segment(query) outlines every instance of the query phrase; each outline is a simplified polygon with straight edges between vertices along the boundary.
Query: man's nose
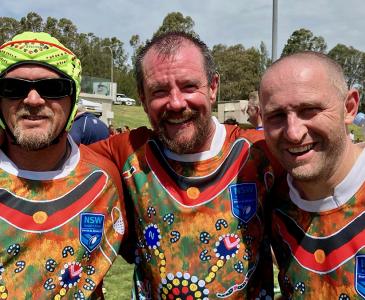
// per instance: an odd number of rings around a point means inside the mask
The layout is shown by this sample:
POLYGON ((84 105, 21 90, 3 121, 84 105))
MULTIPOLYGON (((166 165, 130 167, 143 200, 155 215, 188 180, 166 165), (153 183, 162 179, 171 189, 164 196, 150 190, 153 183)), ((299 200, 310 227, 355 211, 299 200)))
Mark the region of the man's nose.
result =
POLYGON ((43 105, 45 103, 45 99, 42 98, 38 92, 34 89, 33 89, 29 91, 27 96, 24 98, 23 102, 28 105, 33 106, 43 105))
POLYGON ((172 89, 170 93, 168 105, 168 109, 175 111, 179 111, 183 110, 187 107, 187 103, 184 94, 178 89, 172 89))
POLYGON ((287 122, 285 130, 285 135, 288 140, 289 141, 293 143, 298 143, 301 141, 308 131, 304 120, 300 119, 296 114, 289 114, 287 117, 287 122))

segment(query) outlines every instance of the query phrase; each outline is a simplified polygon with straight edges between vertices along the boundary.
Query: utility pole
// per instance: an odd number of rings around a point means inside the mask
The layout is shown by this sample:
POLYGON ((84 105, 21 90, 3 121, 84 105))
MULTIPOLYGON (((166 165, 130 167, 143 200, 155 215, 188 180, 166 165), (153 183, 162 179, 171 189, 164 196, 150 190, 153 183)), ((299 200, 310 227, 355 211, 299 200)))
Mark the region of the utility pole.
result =
POLYGON ((272 62, 274 62, 277 58, 277 31, 278 15, 277 10, 278 12, 278 0, 273 0, 273 8, 272 27, 272 62))
POLYGON ((111 74, 110 91, 111 96, 113 92, 112 86, 113 88, 113 72, 114 64, 113 51, 111 47, 112 46, 104 46, 101 48, 108 48, 110 50, 111 58, 111 66, 110 70, 111 74))

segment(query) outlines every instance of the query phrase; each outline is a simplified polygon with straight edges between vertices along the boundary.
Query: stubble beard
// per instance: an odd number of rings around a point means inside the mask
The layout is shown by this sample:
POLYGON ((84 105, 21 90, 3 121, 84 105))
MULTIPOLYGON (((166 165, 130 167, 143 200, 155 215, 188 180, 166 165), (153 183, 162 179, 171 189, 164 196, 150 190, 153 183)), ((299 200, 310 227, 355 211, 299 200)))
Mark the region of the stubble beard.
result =
POLYGON ((54 138, 55 138, 53 134, 52 135, 52 130, 47 130, 46 132, 42 132, 38 130, 32 130, 32 132, 26 132, 30 130, 25 131, 18 127, 16 127, 13 133, 13 134, 15 138, 15 142, 22 148, 28 151, 34 151, 42 149, 47 147, 50 146, 54 138))
MULTIPOLYGON (((30 151, 36 151, 47 147, 51 145, 54 139, 57 137, 58 133, 55 133, 52 125, 45 129, 40 129, 36 128, 32 129, 25 129, 20 126, 16 123, 12 133, 15 139, 15 143, 25 150, 30 151)), ((32 113, 27 109, 23 109, 17 113, 17 120, 23 116, 32 113)), ((52 120, 53 116, 50 112, 46 115, 52 120)))
POLYGON ((308 182, 312 182, 319 183, 327 180, 334 175, 338 166, 345 148, 344 140, 347 138, 340 133, 333 133, 331 141, 321 141, 322 145, 326 148, 321 152, 323 154, 319 157, 319 161, 316 165, 302 166, 285 166, 285 162, 282 162, 284 166, 296 181, 308 182))

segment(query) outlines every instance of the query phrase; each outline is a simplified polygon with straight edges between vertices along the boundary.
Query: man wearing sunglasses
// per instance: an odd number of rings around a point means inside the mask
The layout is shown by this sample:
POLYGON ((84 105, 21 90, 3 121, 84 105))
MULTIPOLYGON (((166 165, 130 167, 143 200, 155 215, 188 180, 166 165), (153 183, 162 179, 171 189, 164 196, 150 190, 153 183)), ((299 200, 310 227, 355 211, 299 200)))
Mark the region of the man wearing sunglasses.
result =
POLYGON ((81 71, 80 60, 56 39, 45 33, 26 32, 14 37, 13 40, 0 46, 0 125, 5 131, 5 140, 0 151, 0 263, 0 299, 61 299, 84 299, 95 296, 100 292, 102 279, 116 257, 125 229, 120 179, 117 169, 109 162, 82 145, 78 147, 69 136, 68 132, 75 116, 80 89, 81 71))

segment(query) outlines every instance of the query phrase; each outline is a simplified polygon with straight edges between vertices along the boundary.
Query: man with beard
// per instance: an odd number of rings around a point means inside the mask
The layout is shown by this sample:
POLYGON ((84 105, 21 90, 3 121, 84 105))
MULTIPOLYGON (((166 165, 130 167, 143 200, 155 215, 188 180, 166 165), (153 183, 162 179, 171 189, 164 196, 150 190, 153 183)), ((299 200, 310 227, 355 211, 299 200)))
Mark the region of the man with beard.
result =
POLYGON ((136 61, 136 74, 139 93, 144 109, 150 120, 153 130, 144 127, 114 136, 97 144, 93 144, 92 148, 114 161, 120 169, 125 189, 126 204, 130 209, 128 217, 134 216, 135 232, 131 241, 135 251, 125 257, 136 264, 134 279, 134 297, 138 299, 250 299, 272 297, 272 265, 269 244, 267 240, 264 204, 267 192, 273 181, 272 168, 262 151, 245 138, 245 133, 237 126, 219 124, 216 118, 211 116, 211 110, 216 98, 219 82, 211 54, 206 45, 197 38, 185 33, 170 32, 154 38, 141 50, 136 61))
POLYGON ((0 212, 0 226, 1 230, 0 245, 0 299, 25 299, 85 299, 100 296, 102 280, 116 256, 124 233, 124 224, 122 212, 120 177, 114 165, 84 146, 77 147, 68 133, 76 112, 81 80, 81 65, 77 57, 57 40, 46 33, 25 32, 16 36, 11 41, 0 46, 0 123, 5 132, 4 140, 0 152, 0 185, 1 189, 0 212))
POLYGON ((273 64, 265 73, 262 79, 260 89, 260 98, 266 141, 270 149, 288 172, 287 179, 274 205, 272 243, 280 270, 279 279, 284 299, 363 299, 365 295, 365 238, 364 204, 365 154, 360 147, 352 143, 347 133, 347 125, 351 124, 357 112, 359 101, 358 91, 352 89, 348 90, 342 69, 338 64, 323 54, 311 52, 303 52, 284 57, 273 64))

